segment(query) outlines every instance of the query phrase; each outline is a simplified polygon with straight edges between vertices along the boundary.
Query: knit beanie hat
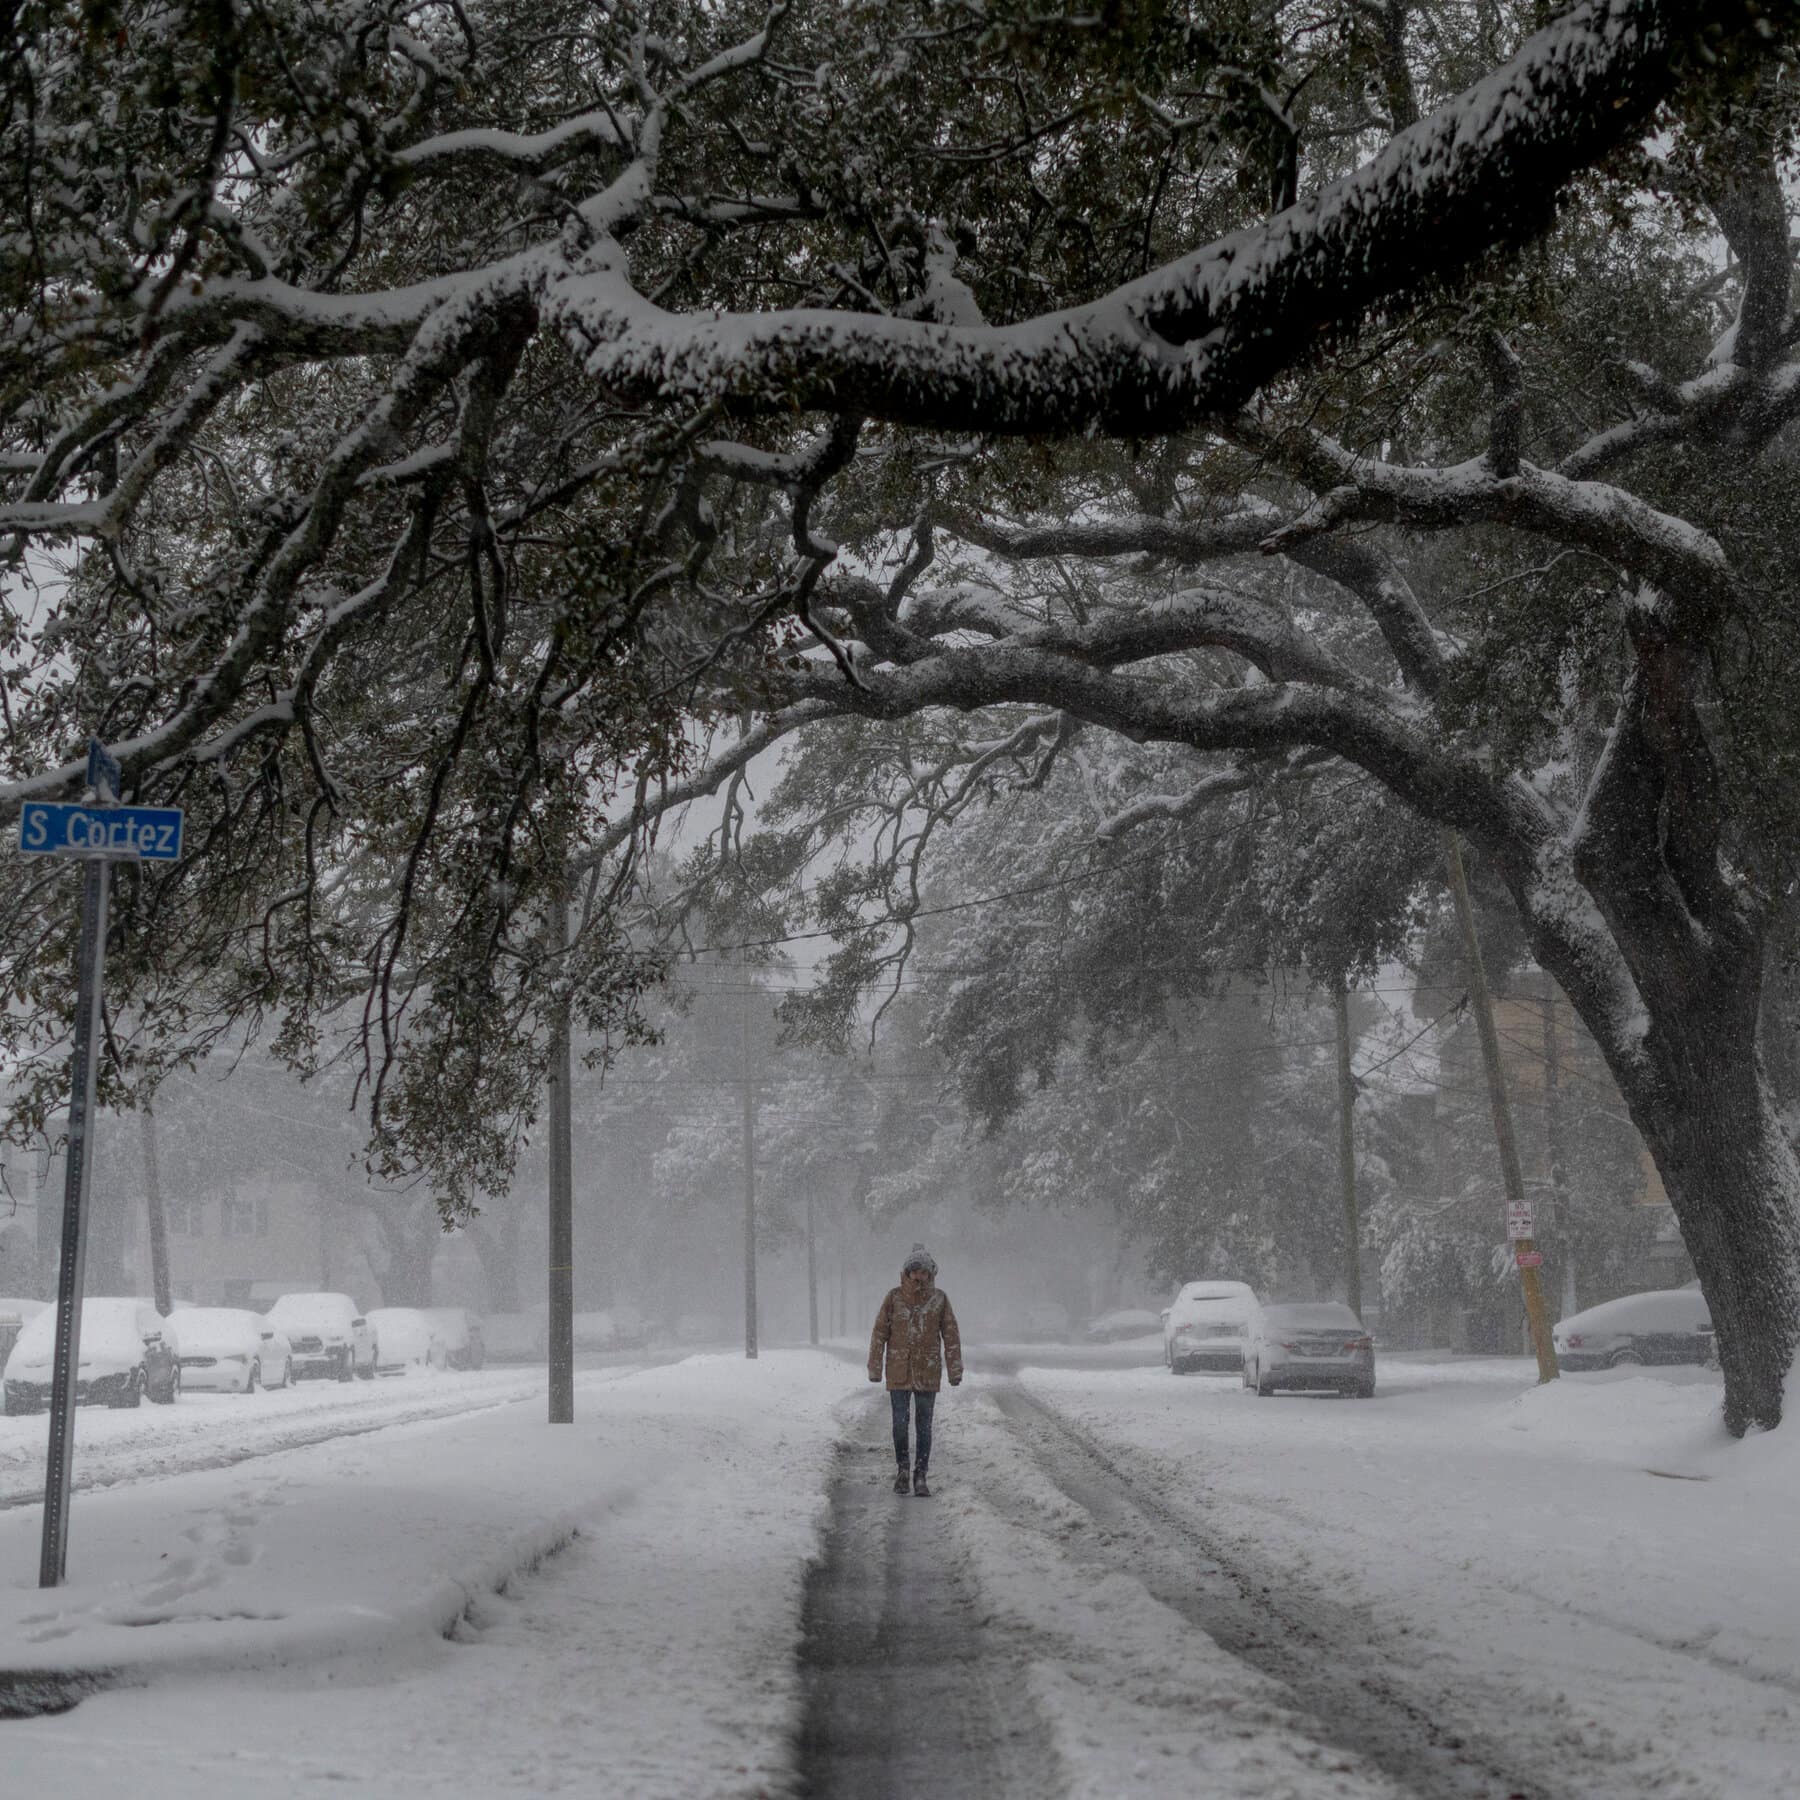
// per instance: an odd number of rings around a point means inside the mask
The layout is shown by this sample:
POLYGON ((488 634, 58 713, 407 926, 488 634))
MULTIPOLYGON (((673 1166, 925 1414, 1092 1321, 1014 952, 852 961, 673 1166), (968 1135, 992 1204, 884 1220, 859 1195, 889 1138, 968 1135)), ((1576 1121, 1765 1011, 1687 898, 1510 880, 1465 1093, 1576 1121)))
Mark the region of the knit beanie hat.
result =
POLYGON ((938 1268, 935 1260, 921 1243, 916 1242, 902 1264, 902 1274, 906 1273, 916 1268, 922 1269, 935 1276, 938 1268))

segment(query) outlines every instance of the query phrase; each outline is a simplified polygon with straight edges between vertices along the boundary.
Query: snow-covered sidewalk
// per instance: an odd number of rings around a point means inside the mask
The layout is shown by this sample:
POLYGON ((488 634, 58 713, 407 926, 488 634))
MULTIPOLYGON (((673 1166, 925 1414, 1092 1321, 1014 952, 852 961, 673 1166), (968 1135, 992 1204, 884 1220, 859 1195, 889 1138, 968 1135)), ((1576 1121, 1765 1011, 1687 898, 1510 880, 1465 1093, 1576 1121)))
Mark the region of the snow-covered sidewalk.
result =
POLYGON ((154 1685, 108 1689, 67 1714, 0 1725, 9 1782, 76 1800, 115 1793, 127 1757, 134 1800, 320 1791, 402 1794, 601 1792, 649 1796, 780 1792, 789 1782, 798 1684, 791 1653, 849 1380, 840 1362, 802 1351, 704 1358, 623 1378, 580 1377, 576 1426, 552 1430, 542 1422, 542 1402, 387 1430, 76 1499, 69 1587, 47 1596, 34 1587, 38 1512, 0 1515, 0 1666, 33 1670, 105 1670, 154 1685))

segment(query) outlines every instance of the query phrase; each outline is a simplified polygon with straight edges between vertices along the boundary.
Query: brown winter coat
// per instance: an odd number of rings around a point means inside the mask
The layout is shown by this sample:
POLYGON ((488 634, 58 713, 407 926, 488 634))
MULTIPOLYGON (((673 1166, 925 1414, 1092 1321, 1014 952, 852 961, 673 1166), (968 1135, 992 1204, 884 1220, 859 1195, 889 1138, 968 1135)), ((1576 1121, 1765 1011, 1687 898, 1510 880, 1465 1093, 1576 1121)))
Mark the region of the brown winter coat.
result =
POLYGON ((887 1293, 876 1316, 870 1347, 868 1370, 870 1380, 882 1379, 884 1350, 888 1390, 939 1391, 946 1366, 952 1386, 962 1381, 963 1372, 959 1328, 947 1297, 926 1270, 908 1270, 903 1276, 901 1285, 887 1293))

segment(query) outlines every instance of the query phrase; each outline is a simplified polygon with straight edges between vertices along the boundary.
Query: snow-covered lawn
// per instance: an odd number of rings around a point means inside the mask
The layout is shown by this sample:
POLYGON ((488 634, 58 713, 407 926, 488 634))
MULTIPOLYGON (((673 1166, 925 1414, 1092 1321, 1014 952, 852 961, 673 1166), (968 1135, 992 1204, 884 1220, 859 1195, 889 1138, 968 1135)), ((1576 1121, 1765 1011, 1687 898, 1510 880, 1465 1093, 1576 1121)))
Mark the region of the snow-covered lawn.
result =
POLYGON ((786 1781, 798 1688, 792 1649, 851 1370, 816 1354, 772 1352, 758 1360, 707 1356, 629 1376, 580 1376, 575 1427, 547 1428, 540 1399, 469 1416, 410 1424, 76 1498, 68 1588, 49 1595, 35 1589, 37 1509, 0 1513, 0 1663, 7 1669, 122 1669, 155 1685, 100 1692, 66 1715, 0 1724, 7 1791, 53 1793, 68 1800, 116 1794, 127 1766, 134 1800, 308 1793, 754 1795, 786 1781))
POLYGON ((1462 1695, 1470 1723, 1518 1744, 1530 1763, 1563 1770, 1569 1793, 1772 1800, 1800 1789, 1800 1570, 1795 1521, 1800 1489, 1800 1428, 1734 1444, 1718 1425, 1718 1380, 1699 1371, 1614 1371, 1535 1388, 1529 1363, 1386 1360, 1374 1402, 1299 1395, 1257 1400, 1233 1378, 1172 1377, 1164 1371, 1026 1370, 1025 1387, 1156 1486, 1159 1498, 1294 1590, 1357 1609, 1372 1627, 1369 1641, 1344 1643, 1344 1657, 1421 1673, 1462 1695))

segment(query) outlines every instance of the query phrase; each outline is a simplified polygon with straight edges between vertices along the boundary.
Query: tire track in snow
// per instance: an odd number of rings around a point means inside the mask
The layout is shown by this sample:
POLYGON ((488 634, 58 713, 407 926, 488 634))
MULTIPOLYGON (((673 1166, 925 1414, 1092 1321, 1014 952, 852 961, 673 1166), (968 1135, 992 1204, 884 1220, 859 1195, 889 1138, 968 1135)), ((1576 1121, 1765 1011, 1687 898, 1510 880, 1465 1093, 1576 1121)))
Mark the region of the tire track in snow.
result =
POLYGON ((1122 1569, 1225 1650, 1287 1686, 1298 1710, 1317 1722, 1324 1736, 1361 1757, 1420 1800, 1579 1800, 1581 1779, 1530 1767, 1515 1747, 1492 1744, 1451 1723, 1450 1696, 1414 1691, 1375 1663, 1377 1635, 1354 1609, 1283 1589, 1279 1570, 1250 1567, 1135 1478, 1092 1439, 1014 1382, 1000 1380, 990 1390, 999 1410, 1043 1473, 1101 1528, 1071 1545, 1069 1553, 1122 1569))

